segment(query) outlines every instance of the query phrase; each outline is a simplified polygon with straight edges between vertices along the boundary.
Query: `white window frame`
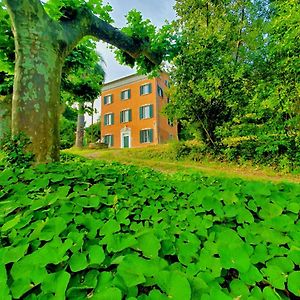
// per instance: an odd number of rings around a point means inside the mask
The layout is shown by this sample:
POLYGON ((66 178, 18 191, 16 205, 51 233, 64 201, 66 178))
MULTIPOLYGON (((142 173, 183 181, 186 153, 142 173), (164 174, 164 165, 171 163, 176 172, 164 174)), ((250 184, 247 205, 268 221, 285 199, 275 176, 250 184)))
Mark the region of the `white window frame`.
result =
MULTIPOLYGON (((151 141, 150 134, 151 129, 152 131, 152 135, 153 133, 154 132, 152 128, 144 128, 139 131, 147 132, 146 133, 145 137, 145 141, 141 142, 143 144, 147 143, 151 143, 154 141, 151 141)), ((152 138, 153 140, 153 135, 152 138)))
POLYGON ((126 110, 122 110, 121 112, 123 115, 122 119, 123 119, 122 123, 125 123, 130 122, 130 117, 129 119, 130 113, 130 109, 124 109, 126 110))
POLYGON ((149 104, 141 106, 142 110, 142 118, 140 119, 147 119, 151 118, 151 113, 150 115, 151 109, 151 105, 153 104, 149 104))
POLYGON ((141 89, 142 89, 140 94, 143 95, 147 95, 151 93, 152 92, 152 88, 151 83, 147 83, 142 85, 141 84, 141 89), (148 87, 146 91, 145 88, 147 87, 148 87))
POLYGON ((113 116, 112 118, 113 114, 114 113, 107 113, 104 115, 104 119, 106 115, 107 117, 107 122, 108 120, 107 124, 104 125, 107 126, 113 125, 112 122, 113 116))
POLYGON ((158 95, 161 97, 163 97, 164 93, 162 88, 158 85, 157 87, 158 95))
POLYGON ((130 99, 130 89, 125 89, 127 90, 122 90, 121 93, 121 97, 120 95, 121 99, 122 100, 126 100, 130 99), (124 99, 123 97, 122 99, 122 95, 125 95, 124 99))
POLYGON ((103 103, 104 105, 108 105, 112 103, 112 97, 113 99, 112 94, 110 94, 108 95, 103 96, 103 103), (109 99, 109 102, 105 103, 105 99, 109 99))
POLYGON ((112 143, 113 139, 113 135, 111 134, 105 134, 104 137, 104 141, 105 143, 105 138, 109 137, 107 145, 109 146, 107 147, 111 147, 114 145, 112 143))

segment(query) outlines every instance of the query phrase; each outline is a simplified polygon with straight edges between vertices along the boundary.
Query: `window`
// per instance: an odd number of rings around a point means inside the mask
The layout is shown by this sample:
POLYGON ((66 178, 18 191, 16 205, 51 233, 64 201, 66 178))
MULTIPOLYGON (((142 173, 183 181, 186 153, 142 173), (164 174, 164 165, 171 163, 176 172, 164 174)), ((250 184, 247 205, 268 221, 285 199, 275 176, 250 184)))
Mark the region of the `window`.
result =
POLYGON ((113 145, 113 135, 105 135, 104 138, 104 143, 108 145, 110 147, 114 146, 113 145))
POLYGON ((108 113, 110 114, 105 114, 104 117, 104 125, 113 125, 114 123, 114 114, 112 113, 108 113))
POLYGON ((161 97, 163 97, 163 89, 159 86, 157 86, 158 95, 161 97))
POLYGON ((149 84, 147 84, 140 86, 140 95, 144 95, 149 94, 152 92, 152 86, 150 82, 149 84))
POLYGON ((127 110, 121 111, 120 114, 120 123, 124 123, 129 122, 132 120, 132 113, 131 109, 129 109, 127 110))
POLYGON ((170 87, 169 82, 168 80, 165 80, 165 85, 169 88, 170 87))
POLYGON ((140 133, 140 143, 149 143, 153 142, 153 129, 144 129, 146 130, 141 130, 140 133))
POLYGON ((153 116, 153 105, 146 105, 141 107, 140 108, 140 119, 145 119, 154 117, 153 116))
POLYGON ((112 97, 113 99, 112 95, 108 95, 104 96, 104 105, 111 104, 112 102, 112 97))
POLYGON ((125 100, 130 99, 131 95, 131 93, 130 89, 126 90, 125 90, 121 92, 121 100, 125 100))

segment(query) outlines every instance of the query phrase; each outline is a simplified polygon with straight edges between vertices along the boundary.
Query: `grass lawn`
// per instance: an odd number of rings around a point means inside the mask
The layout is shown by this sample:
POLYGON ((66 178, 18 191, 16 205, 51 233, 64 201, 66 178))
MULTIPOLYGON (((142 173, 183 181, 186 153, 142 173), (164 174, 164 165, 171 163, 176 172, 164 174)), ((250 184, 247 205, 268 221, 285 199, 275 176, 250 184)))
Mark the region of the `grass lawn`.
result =
POLYGON ((114 161, 126 164, 130 164, 145 167, 149 167, 159 171, 170 173, 181 172, 193 173, 194 172, 212 176, 235 178, 241 178, 251 180, 263 180, 275 182, 279 182, 286 181, 300 183, 300 175, 279 173, 270 167, 255 167, 250 165, 244 165, 242 166, 235 163, 222 162, 213 160, 206 159, 202 161, 181 160, 179 161, 172 159, 168 155, 168 145, 160 145, 146 148, 124 149, 103 149, 99 150, 83 148, 85 149, 72 148, 64 151, 64 152, 79 155, 91 159, 101 160, 110 162, 114 161))

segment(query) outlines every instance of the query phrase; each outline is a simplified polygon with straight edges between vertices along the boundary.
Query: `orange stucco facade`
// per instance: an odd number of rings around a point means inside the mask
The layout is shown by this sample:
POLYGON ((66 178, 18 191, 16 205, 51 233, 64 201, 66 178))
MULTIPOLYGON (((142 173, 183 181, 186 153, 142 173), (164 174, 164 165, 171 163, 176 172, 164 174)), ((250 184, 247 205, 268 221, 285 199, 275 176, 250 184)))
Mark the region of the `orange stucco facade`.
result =
POLYGON ((130 147, 135 148, 164 143, 172 139, 177 139, 177 126, 170 125, 167 118, 161 114, 162 108, 166 105, 168 100, 165 91, 168 87, 168 75, 162 73, 159 77, 148 79, 146 76, 134 74, 108 83, 104 85, 101 96, 101 137, 102 141, 107 142, 111 148, 119 148, 130 147), (123 116, 126 112, 126 117, 123 116))

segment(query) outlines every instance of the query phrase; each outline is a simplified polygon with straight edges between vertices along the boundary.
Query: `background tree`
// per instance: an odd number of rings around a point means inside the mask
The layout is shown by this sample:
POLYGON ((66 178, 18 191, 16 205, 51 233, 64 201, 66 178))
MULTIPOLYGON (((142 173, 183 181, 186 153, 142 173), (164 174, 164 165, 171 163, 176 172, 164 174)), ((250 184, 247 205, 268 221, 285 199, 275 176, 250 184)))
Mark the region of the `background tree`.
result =
POLYGON ((15 41, 16 60, 12 112, 12 131, 13 135, 23 132, 30 137, 32 144, 31 149, 35 155, 37 162, 55 161, 59 159, 59 132, 58 123, 60 112, 60 90, 62 66, 66 57, 84 36, 92 36, 107 42, 122 50, 135 59, 141 55, 154 64, 159 64, 162 58, 149 48, 150 40, 130 37, 115 28, 109 24, 110 19, 108 15, 109 6, 103 6, 101 1, 86 1, 72 0, 66 1, 50 0, 45 4, 38 0, 4 0, 11 19, 15 41))
POLYGON ((175 7, 179 18, 175 25, 182 36, 181 50, 174 60, 174 67, 171 73, 173 84, 171 91, 172 103, 167 110, 170 116, 190 122, 197 126, 201 139, 210 146, 214 146, 217 141, 215 130, 218 125, 230 120, 237 110, 247 104, 251 91, 251 82, 249 78, 251 66, 247 64, 249 49, 256 47, 255 42, 258 38, 259 33, 253 22, 253 3, 247 0, 227 1, 190 1, 177 1, 175 7))
POLYGON ((100 138, 101 134, 100 129, 100 121, 97 122, 93 124, 92 124, 86 128, 85 129, 85 136, 88 143, 93 143, 97 142, 100 138))
POLYGON ((62 78, 62 87, 65 91, 64 96, 68 105, 72 105, 76 104, 78 108, 77 126, 76 133, 76 138, 75 147, 83 147, 84 131, 85 124, 84 117, 85 112, 93 113, 93 104, 95 99, 99 96, 104 78, 104 71, 100 64, 100 60, 102 60, 96 52, 96 44, 90 41, 86 41, 75 48, 66 60, 64 65, 67 70, 69 66, 71 71, 63 73, 65 74, 62 78))
POLYGON ((231 159, 250 159, 258 162, 295 163, 300 157, 299 134, 299 46, 300 18, 298 1, 239 0, 231 1, 178 1, 176 3, 176 10, 179 17, 174 26, 181 35, 180 53, 175 57, 171 76, 173 83, 171 90, 171 102, 167 109, 168 116, 180 119, 191 128, 196 128, 201 140, 207 144, 208 148, 231 159))

